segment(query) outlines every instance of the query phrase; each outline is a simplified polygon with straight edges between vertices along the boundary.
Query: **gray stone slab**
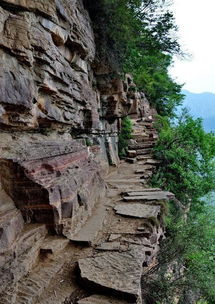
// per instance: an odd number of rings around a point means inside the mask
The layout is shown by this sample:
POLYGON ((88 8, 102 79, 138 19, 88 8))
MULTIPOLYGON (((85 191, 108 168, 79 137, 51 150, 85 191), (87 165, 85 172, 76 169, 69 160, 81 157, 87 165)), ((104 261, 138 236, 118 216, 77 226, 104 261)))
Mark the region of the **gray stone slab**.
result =
POLYGON ((96 247, 96 250, 107 251, 126 251, 128 250, 128 246, 126 245, 121 245, 121 243, 119 242, 106 242, 101 244, 96 247))
POLYGON ((126 179, 115 179, 106 181, 109 183, 114 184, 116 183, 117 185, 118 183, 120 184, 124 183, 122 184, 130 184, 141 183, 145 183, 145 180, 143 179, 136 178, 130 179, 132 178, 128 179, 130 178, 126 179))
POLYGON ((134 296, 135 298, 140 296, 141 290, 140 284, 141 280, 142 270, 142 264, 145 259, 145 253, 140 246, 136 245, 132 245, 129 251, 120 253, 121 252, 106 252, 101 254, 96 257, 88 258, 79 260, 78 264, 79 266, 81 278, 97 285, 105 287, 118 292, 124 293, 128 295, 134 296))
POLYGON ((119 204, 113 209, 115 210, 117 214, 126 216, 130 217, 141 218, 148 218, 153 217, 157 218, 161 208, 160 206, 148 205, 138 203, 130 204, 124 203, 126 204, 119 204))
POLYGON ((111 233, 108 240, 110 241, 110 242, 118 240, 121 236, 121 234, 116 234, 112 233, 112 235, 111 233))
POLYGON ((130 196, 130 194, 134 194, 133 193, 137 194, 141 193, 145 192, 143 193, 148 193, 162 191, 162 189, 158 188, 143 188, 141 189, 135 190, 135 189, 133 190, 122 193, 122 194, 126 194, 130 196))
POLYGON ((161 162, 161 161, 153 159, 148 159, 146 162, 146 164, 160 164, 161 162))
POLYGON ((140 192, 138 193, 132 192, 122 198, 126 201, 145 201, 158 200, 156 201, 164 200, 168 200, 174 198, 174 196, 172 193, 168 192, 164 192, 158 191, 160 192, 140 192))
POLYGON ((99 208, 95 208, 92 216, 88 219, 87 223, 83 226, 77 234, 71 237, 69 237, 70 240, 75 242, 86 243, 90 245, 91 245, 95 242, 99 232, 100 232, 105 222, 106 214, 107 216, 107 211, 105 206, 100 206, 99 208))
POLYGON ((137 156, 137 160, 145 160, 145 161, 153 156, 150 154, 147 154, 143 155, 137 156))
POLYGON ((127 304, 128 302, 118 299, 114 298, 110 296, 97 295, 93 295, 87 298, 82 299, 78 301, 78 304, 127 304))

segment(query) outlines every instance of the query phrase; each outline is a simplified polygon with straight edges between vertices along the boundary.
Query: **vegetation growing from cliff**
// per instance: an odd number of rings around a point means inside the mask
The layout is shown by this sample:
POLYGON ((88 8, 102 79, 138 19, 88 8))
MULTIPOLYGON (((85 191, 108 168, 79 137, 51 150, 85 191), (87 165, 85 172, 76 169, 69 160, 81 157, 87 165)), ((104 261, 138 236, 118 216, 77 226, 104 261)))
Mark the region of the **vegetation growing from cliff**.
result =
POLYGON ((128 144, 130 138, 131 140, 132 136, 132 124, 131 120, 127 117, 124 117, 122 120, 121 133, 120 131, 119 138, 118 146, 119 152, 119 156, 122 157, 126 156, 127 152, 128 144))
POLYGON ((214 159, 215 155, 215 136, 211 133, 206 133, 203 129, 201 120, 192 118, 185 110, 178 119, 171 123, 170 122, 168 117, 160 117, 157 123, 157 128, 159 132, 159 138, 154 149, 154 153, 155 157, 161 160, 161 165, 152 179, 152 185, 160 186, 175 193, 176 197, 184 204, 188 204, 189 200, 196 200, 202 197, 211 191, 215 191, 215 163, 214 159))
POLYGON ((159 297, 163 299, 162 303, 171 304, 171 294, 178 291, 181 296, 181 300, 180 304, 189 303, 197 303, 190 300, 191 294, 208 301, 206 303, 211 304, 215 303, 215 259, 214 255, 215 225, 215 214, 212 208, 201 199, 215 189, 215 135, 204 131, 201 120, 192 118, 185 110, 180 117, 172 121, 167 117, 159 117, 156 124, 159 132, 159 138, 154 149, 154 153, 155 157, 162 161, 151 181, 153 186, 158 186, 173 192, 182 204, 182 212, 175 212, 174 208, 170 213, 167 228, 169 236, 163 243, 160 256, 159 281, 155 280, 151 285, 157 285, 158 294, 153 294, 155 298, 159 297), (178 268, 183 268, 183 272, 178 274, 174 278, 166 276, 167 270, 167 265, 170 265, 175 263, 178 268), (186 221, 181 215, 187 210, 186 221))
POLYGON ((177 28, 175 24, 173 15, 168 9, 168 0, 103 0, 97 1, 89 0, 85 0, 85 5, 89 12, 93 22, 97 43, 97 58, 98 62, 107 61, 113 70, 128 72, 134 76, 134 81, 138 85, 139 89, 143 89, 151 103, 157 108, 159 114, 164 115, 173 116, 175 107, 181 102, 183 96, 180 92, 181 88, 168 74, 168 68, 171 64, 173 54, 182 54, 180 46, 177 40, 177 28))
POLYGON ((151 269, 143 279, 143 290, 150 303, 154 303, 173 304, 173 295, 178 295, 180 299, 179 304, 197 303, 199 299, 206 301, 201 303, 215 304, 215 282, 214 278, 215 274, 215 246, 214 242, 215 236, 215 211, 205 203, 201 202, 201 208, 198 208, 198 211, 191 209, 186 223, 180 219, 178 212, 175 211, 169 219, 167 227, 167 237, 162 243, 157 265, 151 269))

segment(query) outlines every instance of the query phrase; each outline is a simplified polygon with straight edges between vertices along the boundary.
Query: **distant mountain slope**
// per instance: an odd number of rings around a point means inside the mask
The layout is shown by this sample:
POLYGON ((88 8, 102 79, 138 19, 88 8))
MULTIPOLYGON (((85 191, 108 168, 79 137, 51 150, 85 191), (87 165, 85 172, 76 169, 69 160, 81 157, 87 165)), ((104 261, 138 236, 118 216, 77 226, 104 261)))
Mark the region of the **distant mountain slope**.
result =
POLYGON ((185 96, 183 107, 187 107, 190 111, 190 112, 195 118, 199 117, 203 118, 203 124, 206 131, 208 132, 212 131, 215 132, 215 94, 206 92, 207 93, 202 93, 198 94, 196 93, 192 93, 186 90, 182 91, 182 92, 185 96))

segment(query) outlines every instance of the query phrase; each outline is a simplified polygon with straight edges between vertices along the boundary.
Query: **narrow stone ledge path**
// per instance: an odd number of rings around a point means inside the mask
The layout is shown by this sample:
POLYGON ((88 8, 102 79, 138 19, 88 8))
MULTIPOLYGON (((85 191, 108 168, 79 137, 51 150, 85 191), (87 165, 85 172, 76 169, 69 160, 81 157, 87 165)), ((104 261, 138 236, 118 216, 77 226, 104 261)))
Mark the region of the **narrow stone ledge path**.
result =
POLYGON ((174 198, 173 194, 158 188, 149 188, 148 181, 159 162, 153 159, 152 151, 157 135, 153 127, 152 121, 139 121, 133 120, 134 134, 129 147, 128 158, 122 161, 106 178, 106 196, 97 203, 90 217, 85 224, 70 240, 63 237, 44 235, 44 225, 37 225, 38 236, 35 243, 29 238, 29 248, 26 252, 33 253, 34 257, 30 266, 25 254, 21 255, 19 259, 20 267, 26 267, 26 272, 11 286, 2 291, 0 298, 0 304, 68 304, 72 303, 85 304, 113 304, 142 303, 141 294, 141 278, 143 271, 155 261, 159 248, 160 240, 164 237, 163 216, 163 207, 166 202, 174 198))

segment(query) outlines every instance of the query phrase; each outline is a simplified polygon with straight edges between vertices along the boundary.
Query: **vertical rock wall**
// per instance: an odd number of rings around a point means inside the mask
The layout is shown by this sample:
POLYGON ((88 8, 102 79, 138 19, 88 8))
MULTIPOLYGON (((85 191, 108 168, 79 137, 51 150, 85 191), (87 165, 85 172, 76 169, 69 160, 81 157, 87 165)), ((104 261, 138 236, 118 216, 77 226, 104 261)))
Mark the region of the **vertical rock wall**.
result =
POLYGON ((2 187, 13 200, 16 206, 22 213, 26 221, 41 222, 59 226, 64 218, 77 217, 77 221, 83 221, 90 213, 94 203, 98 199, 95 195, 85 203, 80 202, 81 192, 87 192, 92 185, 101 187, 101 167, 108 169, 108 163, 118 165, 118 133, 120 129, 120 118, 130 113, 136 113, 143 105, 144 97, 135 92, 135 88, 131 77, 127 74, 123 79, 118 75, 110 74, 109 70, 102 69, 95 72, 92 68, 96 50, 92 28, 88 14, 80 0, 74 1, 64 0, 30 1, 18 0, 1 0, 0 5, 0 59, 1 63, 0 76, 0 120, 1 148, 0 162, 2 187), (87 177, 91 175, 91 182, 87 177))
POLYGON ((128 114, 146 116, 150 113, 149 105, 144 95, 137 92, 130 75, 119 75, 107 68, 93 68, 96 51, 94 36, 89 16, 81 0, 0 0, 0 177, 0 271, 2 275, 0 293, 7 286, 13 286, 22 276, 26 275, 36 262, 41 246, 46 235, 52 233, 63 235, 70 239, 78 232, 91 215, 97 203, 104 195, 106 190, 103 175, 108 171, 109 165, 118 165, 118 137, 122 117, 128 114))

